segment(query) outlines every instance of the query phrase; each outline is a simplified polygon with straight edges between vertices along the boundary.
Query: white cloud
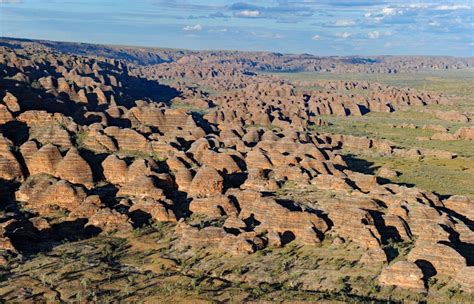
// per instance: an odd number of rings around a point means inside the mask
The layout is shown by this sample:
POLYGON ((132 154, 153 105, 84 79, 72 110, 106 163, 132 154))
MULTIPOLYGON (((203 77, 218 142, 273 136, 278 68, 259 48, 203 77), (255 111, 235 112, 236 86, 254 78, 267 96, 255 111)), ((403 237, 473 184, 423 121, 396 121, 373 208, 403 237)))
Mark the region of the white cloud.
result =
POLYGON ((413 9, 425 9, 430 7, 430 5, 426 3, 420 3, 418 4, 410 4, 409 3, 408 8, 413 9))
POLYGON ((382 9, 381 13, 386 16, 395 15, 397 12, 395 8, 387 7, 386 7, 382 9))
POLYGON ((311 37, 311 40, 317 41, 321 39, 321 36, 319 35, 315 35, 311 37))
POLYGON ((236 12, 236 16, 247 17, 256 17, 260 16, 260 11, 256 10, 243 10, 237 13, 236 12))
POLYGON ((262 32, 250 32, 250 36, 251 35, 258 38, 267 39, 283 39, 286 37, 283 35, 278 33, 262 32))
POLYGON ((346 27, 355 25, 357 23, 353 20, 349 19, 340 19, 335 22, 335 26, 340 27, 346 27))
POLYGON ((183 27, 182 31, 201 31, 203 27, 199 24, 195 24, 197 25, 190 25, 183 27))
POLYGON ((229 30, 226 28, 222 28, 220 29, 209 29, 208 32, 211 33, 227 32, 229 30))
POLYGON ((351 33, 345 32, 340 32, 342 33, 337 33, 336 36, 342 38, 342 39, 346 39, 351 36, 351 33))
POLYGON ((378 39, 380 37, 380 33, 377 31, 372 31, 368 33, 368 37, 371 39, 378 39))
POLYGON ((435 6, 435 10, 455 10, 470 9, 471 7, 467 5, 440 5, 436 7, 435 6))
POLYGON ((374 22, 378 23, 382 22, 385 18, 389 18, 398 15, 402 15, 404 14, 404 10, 399 8, 389 7, 385 7, 380 10, 372 12, 365 13, 364 16, 365 18, 369 18, 374 22))
POLYGON ((369 12, 364 14, 364 17, 368 18, 370 17, 374 17, 383 18, 389 16, 398 15, 396 14, 401 15, 403 14, 403 10, 394 8, 392 7, 384 7, 381 11, 373 12, 369 12))

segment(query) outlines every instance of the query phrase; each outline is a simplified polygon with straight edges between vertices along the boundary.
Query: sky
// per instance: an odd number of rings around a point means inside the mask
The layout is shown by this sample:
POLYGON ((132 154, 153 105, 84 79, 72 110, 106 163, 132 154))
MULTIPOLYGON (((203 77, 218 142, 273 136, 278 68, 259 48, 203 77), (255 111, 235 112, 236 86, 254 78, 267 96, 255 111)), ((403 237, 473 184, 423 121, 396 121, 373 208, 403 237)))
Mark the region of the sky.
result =
POLYGON ((275 0, 241 1, 211 0, 202 1, 188 0, 0 0, 0 36, 108 44, 148 46, 195 49, 225 49, 251 51, 269 51, 285 53, 305 53, 323 56, 332 55, 431 55, 474 56, 474 0, 438 1, 330 0, 275 0))

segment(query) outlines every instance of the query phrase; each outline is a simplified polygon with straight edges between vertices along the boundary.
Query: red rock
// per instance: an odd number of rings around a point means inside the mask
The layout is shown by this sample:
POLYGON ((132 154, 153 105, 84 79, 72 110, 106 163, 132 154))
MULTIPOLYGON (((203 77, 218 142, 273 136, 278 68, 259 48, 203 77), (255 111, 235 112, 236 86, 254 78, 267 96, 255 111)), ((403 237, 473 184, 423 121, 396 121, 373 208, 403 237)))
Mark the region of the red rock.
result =
POLYGON ((438 111, 440 112, 436 112, 436 117, 442 120, 449 121, 451 121, 465 123, 469 122, 469 118, 465 115, 461 113, 456 111, 452 111, 444 112, 438 111))
POLYGON ((246 219, 249 217, 253 217, 259 222, 258 231, 276 232, 282 235, 286 233, 292 233, 296 239, 305 244, 314 244, 320 242, 321 233, 325 232, 328 228, 326 222, 315 214, 306 212, 291 211, 280 205, 273 199, 269 197, 260 197, 260 193, 253 193, 249 190, 241 193, 235 194, 241 209, 239 216, 242 219, 246 219), (254 196, 253 198, 247 197, 247 195, 254 196))
POLYGON ((202 166, 197 172, 193 179, 188 191, 188 196, 199 197, 205 197, 214 195, 222 193, 224 185, 224 181, 221 175, 213 167, 202 166))
POLYGON ((348 191, 352 191, 353 189, 347 182, 344 178, 342 178, 327 174, 321 174, 317 176, 310 182, 313 184, 318 188, 324 190, 333 190, 348 191))
POLYGON ((92 171, 88 163, 80 156, 78 152, 75 148, 71 148, 66 154, 64 158, 57 164, 55 175, 72 183, 84 185, 88 188, 92 187, 94 182, 93 178, 92 171))
POLYGON ((423 130, 428 130, 435 131, 439 132, 444 133, 448 132, 448 129, 445 127, 441 125, 427 124, 422 127, 423 130))
POLYGON ((61 154, 56 146, 49 144, 42 147, 36 152, 29 156, 25 154, 25 159, 30 175, 34 175, 40 173, 46 173, 55 176, 56 174, 56 169, 57 165, 61 162, 62 158, 61 154))
POLYGON ((267 169, 272 169, 273 167, 272 163, 271 162, 268 157, 261 149, 257 148, 247 153, 245 160, 248 169, 254 168, 267 169))
POLYGON ((361 264, 366 265, 370 267, 376 267, 381 264, 385 264, 387 263, 387 259, 386 255, 382 249, 380 248, 371 248, 364 253, 359 261, 361 264))
POLYGON ((14 95, 9 92, 6 92, 5 96, 3 97, 3 101, 4 103, 7 107, 9 111, 14 112, 18 112, 21 110, 19 105, 18 100, 14 95))
POLYGON ((104 175, 107 180, 108 181, 114 184, 122 184, 127 181, 128 167, 125 161, 112 154, 110 155, 102 162, 103 172, 104 175))
POLYGON ((461 215, 466 216, 469 220, 474 220, 474 203, 469 197, 460 195, 454 195, 443 201, 443 205, 444 204, 446 208, 450 209, 461 215))
POLYGON ((41 174, 36 174, 38 175, 31 176, 26 180, 15 194, 18 201, 26 202, 28 206, 40 212, 41 215, 44 211, 47 216, 48 212, 47 208, 51 205, 55 205, 68 210, 73 210, 79 207, 86 198, 87 195, 83 189, 72 185, 66 181, 56 179, 47 175, 41 174))
POLYGON ((460 284, 462 290, 467 293, 474 293, 474 276, 472 275, 474 271, 474 266, 464 266, 466 267, 461 268, 455 276, 454 279, 458 284, 460 284))
POLYGON ((424 290, 425 288, 423 280, 423 273, 421 269, 414 263, 406 261, 399 261, 383 269, 379 277, 379 283, 382 285, 394 285, 398 287, 417 290, 424 290))
POLYGON ((127 232, 132 230, 131 222, 126 215, 121 214, 114 210, 106 208, 102 208, 93 215, 89 217, 88 222, 86 226, 91 226, 99 228, 103 231, 101 232, 117 231, 121 233, 127 232))
POLYGON ((453 135, 456 137, 463 140, 474 140, 474 128, 472 127, 462 127, 458 129, 458 131, 453 135))
POLYGON ((191 173, 187 168, 183 168, 182 170, 179 170, 174 173, 175 181, 178 186, 178 190, 188 192, 191 185, 193 181, 193 177, 191 173))
POLYGON ((121 129, 117 127, 109 127, 104 130, 105 134, 115 139, 118 145, 118 148, 123 152, 139 151, 143 153, 148 151, 148 141, 144 136, 137 132, 131 129, 121 129))
POLYGON ((453 276, 466 266, 466 261, 464 257, 459 254, 456 250, 446 245, 437 243, 433 243, 426 241, 417 241, 415 247, 412 249, 407 257, 408 260, 413 262, 420 261, 427 261, 432 264, 437 273, 441 275, 453 276))
POLYGON ((6 180, 23 180, 23 175, 20 164, 13 153, 11 151, 13 147, 12 143, 1 134, 0 135, 0 178, 6 180))
POLYGON ((279 186, 276 181, 268 177, 265 173, 263 169, 256 168, 248 170, 248 176, 241 188, 244 189, 260 191, 266 191, 270 192, 278 190, 279 186))
POLYGON ((153 177, 142 175, 130 180, 122 186, 117 194, 118 197, 123 197, 130 196, 140 198, 151 198, 155 200, 162 200, 166 199, 163 190, 156 186, 153 177))
POLYGON ((392 170, 386 167, 381 167, 378 172, 378 176, 389 179, 395 178, 398 176, 398 172, 394 170, 392 170))
POLYGON ((197 213, 205 215, 209 217, 219 217, 225 215, 237 215, 237 209, 232 203, 229 198, 223 195, 214 195, 214 196, 203 198, 196 198, 192 200, 189 206, 189 210, 194 213, 197 213))
POLYGON ((426 157, 432 157, 442 159, 452 159, 457 157, 457 154, 454 153, 449 151, 435 150, 429 149, 425 149, 421 151, 422 155, 426 157))
POLYGON ((343 139, 343 145, 348 148, 366 150, 372 147, 372 142, 370 139, 363 137, 348 136, 344 136, 343 139))
POLYGON ((0 105, 0 124, 5 124, 9 122, 14 120, 14 118, 12 114, 7 107, 1 104, 0 105))
POLYGON ((200 161, 202 165, 212 167, 219 171, 229 174, 240 172, 242 171, 234 159, 229 155, 225 153, 217 153, 211 150, 207 150, 203 152, 203 153, 200 161))
POLYGON ((148 213, 155 220, 161 222, 176 222, 176 217, 171 209, 167 209, 163 204, 159 202, 149 198, 144 198, 142 199, 134 200, 133 205, 130 207, 129 212, 130 213, 136 210, 139 210, 148 213))
POLYGON ((453 141, 458 139, 458 136, 454 135, 455 134, 445 133, 436 133, 429 139, 433 140, 448 141, 453 141))

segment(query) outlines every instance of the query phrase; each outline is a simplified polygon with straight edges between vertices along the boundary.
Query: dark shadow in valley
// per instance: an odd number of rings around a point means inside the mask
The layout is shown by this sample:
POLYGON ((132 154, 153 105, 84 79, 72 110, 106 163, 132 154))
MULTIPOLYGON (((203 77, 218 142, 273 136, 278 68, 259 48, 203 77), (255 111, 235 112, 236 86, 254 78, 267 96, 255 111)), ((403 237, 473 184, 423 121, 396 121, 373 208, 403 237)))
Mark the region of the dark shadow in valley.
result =
POLYGON ((56 224, 50 225, 52 226, 43 230, 38 230, 27 218, 23 217, 5 227, 5 235, 10 239, 12 244, 19 253, 26 257, 37 254, 37 253, 50 251, 56 246, 66 242, 71 242, 90 238, 96 236, 101 232, 100 228, 93 226, 85 226, 88 220, 84 218, 73 220, 75 221, 66 221, 56 224))
POLYGON ((284 231, 280 236, 281 241, 281 245, 284 246, 288 244, 294 240, 296 239, 296 237, 294 233, 290 231, 284 231))
POLYGON ((25 123, 15 120, 16 121, 12 121, 2 124, 0 124, 0 133, 10 140, 11 140, 14 145, 19 146, 21 145, 28 140, 29 134, 29 128, 25 123))
POLYGON ((465 242, 460 239, 460 234, 452 228, 445 225, 441 225, 444 230, 449 233, 449 242, 445 241, 440 241, 439 243, 450 247, 457 251, 461 255, 466 259, 467 266, 474 266, 474 244, 465 242))
MULTIPOLYGON (((360 158, 353 154, 345 154, 341 155, 343 159, 346 163, 349 170, 370 175, 376 175, 377 170, 380 169, 380 166, 374 166, 374 162, 371 162, 364 159, 360 158)), ((414 187, 416 185, 411 183, 395 182, 388 179, 377 176, 377 182, 382 185, 384 184, 391 183, 396 184, 402 186, 410 187, 414 187)), ((336 169, 343 170, 347 168, 339 165, 335 165, 336 169)))
POLYGON ((474 221, 473 221, 466 216, 459 213, 453 210, 443 207, 444 208, 440 208, 440 210, 446 213, 450 216, 464 223, 470 230, 474 232, 474 221))
POLYGON ((148 213, 144 211, 140 210, 134 210, 128 214, 132 222, 133 227, 136 228, 140 228, 147 224, 149 224, 152 219, 151 215, 148 213))
POLYGON ((238 188, 242 185, 243 185, 246 180, 248 176, 248 174, 244 172, 239 172, 241 173, 223 174, 224 180, 224 192, 231 188, 238 188))
MULTIPOLYGON (((376 172, 380 167, 376 166, 374 166, 374 163, 358 157, 356 155, 352 154, 343 154, 341 155, 346 164, 347 164, 347 168, 353 171, 354 171, 366 174, 374 175, 376 172)), ((338 166, 339 168, 343 170, 344 168, 340 166, 338 166)))
POLYGON ((9 181, 2 179, 0 179, 0 210, 6 212, 11 212, 16 213, 18 210, 17 206, 15 203, 15 191, 19 188, 21 184, 18 182, 13 181, 9 181))
MULTIPOLYGON (((169 86, 161 84, 156 81, 128 74, 125 66, 122 71, 116 67, 112 67, 104 73, 108 77, 115 77, 121 85, 119 86, 111 86, 113 91, 104 91, 108 104, 99 104, 96 93, 89 93, 86 95, 88 99, 88 103, 84 103, 76 102, 76 93, 80 90, 76 85, 72 85, 71 95, 64 92, 59 92, 54 94, 41 86, 37 79, 49 75, 59 78, 63 76, 57 73, 54 67, 47 64, 39 65, 39 70, 32 67, 24 67, 23 73, 32 79, 30 83, 15 80, 7 77, 14 75, 19 71, 5 65, 0 65, 5 71, 3 76, 0 80, 0 85, 4 91, 8 91, 18 98, 18 101, 23 112, 29 110, 44 110, 50 113, 60 113, 74 118, 77 123, 84 124, 98 122, 99 116, 94 119, 85 116, 85 112, 104 112, 111 101, 111 96, 113 93, 116 104, 128 108, 135 107, 135 100, 145 100, 151 102, 161 102, 165 104, 170 105, 173 98, 180 96, 181 92, 169 86), (38 70, 44 72, 38 76, 38 70)), ((97 77, 93 74, 80 75, 83 77, 89 77, 98 82, 97 77)), ((112 123, 119 119, 111 117, 108 115, 112 123)), ((54 80, 52 82, 54 87, 58 87, 54 80)), ((101 62, 103 66, 109 64, 101 62)), ((121 121, 117 121, 119 126, 121 121)))
POLYGON ((276 202, 280 205, 289 210, 293 212, 301 212, 302 210, 303 209, 292 200, 286 199, 275 199, 276 202))
POLYGON ((431 262, 421 259, 419 259, 415 261, 415 263, 422 271, 423 275, 423 279, 426 283, 428 280, 428 279, 436 275, 437 273, 436 269, 434 267, 431 262))

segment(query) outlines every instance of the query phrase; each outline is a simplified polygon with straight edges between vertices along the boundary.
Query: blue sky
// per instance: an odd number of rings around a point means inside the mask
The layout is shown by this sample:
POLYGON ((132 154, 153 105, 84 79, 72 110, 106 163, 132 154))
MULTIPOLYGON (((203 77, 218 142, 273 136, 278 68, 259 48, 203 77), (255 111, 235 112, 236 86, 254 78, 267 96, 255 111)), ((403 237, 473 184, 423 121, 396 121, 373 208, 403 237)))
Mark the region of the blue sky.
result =
POLYGON ((327 0, 276 0, 242 1, 209 0, 205 1, 183 0, 0 0, 0 36, 128 45, 154 46, 193 49, 219 49, 260 50, 290 53, 307 53, 319 55, 437 55, 474 56, 474 0, 442 1, 327 0))

